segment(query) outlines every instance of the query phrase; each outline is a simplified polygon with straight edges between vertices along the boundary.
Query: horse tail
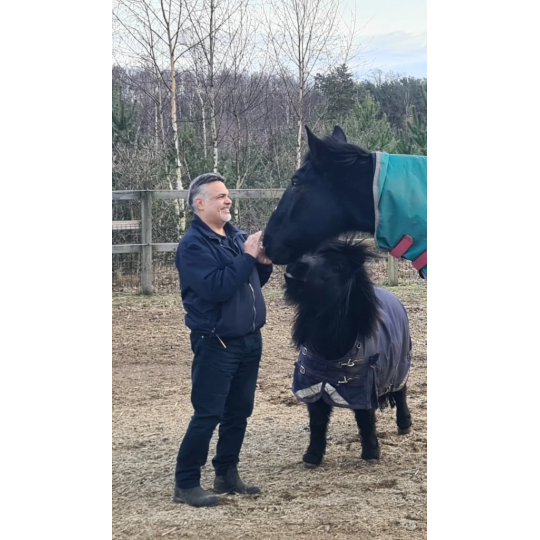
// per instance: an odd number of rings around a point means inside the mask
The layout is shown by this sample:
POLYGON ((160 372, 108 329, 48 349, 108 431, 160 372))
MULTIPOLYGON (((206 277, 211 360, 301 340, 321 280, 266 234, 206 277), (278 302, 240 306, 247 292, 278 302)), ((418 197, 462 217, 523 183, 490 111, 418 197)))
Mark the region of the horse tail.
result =
POLYGON ((395 397, 392 395, 393 394, 389 392, 385 394, 378 397, 378 405, 381 410, 383 410, 389 406, 393 409, 396 405, 395 397))

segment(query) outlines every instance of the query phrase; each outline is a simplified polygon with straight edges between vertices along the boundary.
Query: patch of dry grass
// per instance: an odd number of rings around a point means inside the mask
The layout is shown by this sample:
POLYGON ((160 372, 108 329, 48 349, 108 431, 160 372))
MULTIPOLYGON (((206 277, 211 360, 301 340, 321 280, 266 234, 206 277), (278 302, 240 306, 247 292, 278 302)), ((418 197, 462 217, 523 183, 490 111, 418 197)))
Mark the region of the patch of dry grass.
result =
MULTIPOLYGON (((231 538, 278 539, 288 538, 385 539, 426 538, 427 404, 426 289, 423 283, 391 288, 408 309, 414 350, 413 366, 409 380, 409 402, 414 424, 410 435, 401 437, 396 434, 395 411, 385 410, 377 415, 382 458, 377 466, 361 461, 356 425, 351 411, 339 409, 334 411, 329 431, 328 451, 322 466, 314 471, 301 468, 301 459, 309 438, 306 408, 292 397, 290 386, 296 353, 290 343, 291 309, 283 303, 278 276, 264 289, 268 308, 267 324, 263 329, 264 349, 254 413, 250 421, 241 457, 240 470, 243 477, 261 487, 263 493, 257 497, 224 496, 220 505, 214 508, 198 509, 172 503, 174 466, 179 445, 192 413, 190 401, 190 368, 192 356, 180 295, 114 298, 113 307, 113 539, 231 538)), ((203 469, 202 486, 210 487, 213 480, 213 469, 209 464, 203 469)), ((216 443, 215 436, 211 446, 210 460, 216 443)))

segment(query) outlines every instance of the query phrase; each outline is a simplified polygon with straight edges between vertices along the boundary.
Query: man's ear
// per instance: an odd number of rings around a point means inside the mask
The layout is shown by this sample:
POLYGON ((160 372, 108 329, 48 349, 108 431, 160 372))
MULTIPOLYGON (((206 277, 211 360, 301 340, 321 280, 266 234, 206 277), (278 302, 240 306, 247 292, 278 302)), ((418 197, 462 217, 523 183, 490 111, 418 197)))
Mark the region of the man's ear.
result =
POLYGON ((198 211, 204 209, 204 201, 202 198, 198 197, 194 199, 195 208, 196 207, 198 211))

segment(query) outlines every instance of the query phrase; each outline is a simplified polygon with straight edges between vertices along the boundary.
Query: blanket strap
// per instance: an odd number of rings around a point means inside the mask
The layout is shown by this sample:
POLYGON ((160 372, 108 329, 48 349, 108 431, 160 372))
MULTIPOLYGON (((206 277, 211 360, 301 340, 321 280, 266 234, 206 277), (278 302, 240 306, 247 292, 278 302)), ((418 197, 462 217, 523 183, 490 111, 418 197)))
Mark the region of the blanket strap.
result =
POLYGON ((396 245, 389 253, 396 258, 400 259, 413 244, 413 238, 408 235, 404 235, 396 245))
POLYGON ((412 264, 415 269, 419 271, 426 266, 427 266, 427 250, 426 250, 417 258, 413 261, 412 260, 412 264))
MULTIPOLYGON (((412 237, 408 235, 404 235, 396 245, 389 253, 394 257, 399 259, 403 256, 412 245, 414 241, 412 237)), ((427 265, 427 249, 418 257, 412 262, 414 268, 419 271, 427 265)))

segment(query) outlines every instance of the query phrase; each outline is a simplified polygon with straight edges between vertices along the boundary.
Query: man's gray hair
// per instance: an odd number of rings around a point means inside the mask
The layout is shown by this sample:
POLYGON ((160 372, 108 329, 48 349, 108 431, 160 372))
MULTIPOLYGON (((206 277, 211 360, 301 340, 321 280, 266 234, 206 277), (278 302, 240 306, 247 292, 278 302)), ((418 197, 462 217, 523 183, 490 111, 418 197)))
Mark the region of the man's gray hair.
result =
POLYGON ((220 181, 225 183, 225 179, 221 175, 217 173, 206 173, 199 176, 192 181, 189 187, 188 194, 188 204, 193 210, 195 213, 196 209, 194 202, 195 198, 201 195, 204 191, 203 186, 216 181, 220 181))

